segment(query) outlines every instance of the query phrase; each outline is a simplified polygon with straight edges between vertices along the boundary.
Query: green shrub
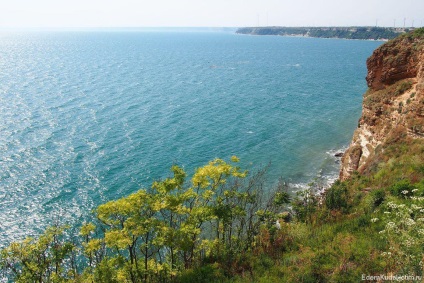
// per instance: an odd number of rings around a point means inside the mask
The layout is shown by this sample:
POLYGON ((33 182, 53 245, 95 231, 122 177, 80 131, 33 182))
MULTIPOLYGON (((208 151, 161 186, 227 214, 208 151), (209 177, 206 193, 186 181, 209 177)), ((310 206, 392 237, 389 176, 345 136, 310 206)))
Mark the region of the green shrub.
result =
POLYGON ((371 193, 371 195, 373 203, 372 202, 373 208, 374 208, 378 207, 385 199, 385 195, 386 197, 385 191, 382 189, 376 189, 378 190, 373 190, 371 193))
MULTIPOLYGON (((413 194, 415 196, 423 197, 424 195, 424 179, 422 179, 418 184, 417 182, 414 186, 415 191, 416 190, 413 194)), ((424 166, 421 167, 424 168, 424 166)))
POLYGON ((331 210, 347 209, 348 205, 347 199, 348 199, 347 193, 347 189, 345 183, 337 182, 334 185, 325 191, 325 204, 328 209, 331 210))
POLYGON ((410 89, 411 89, 412 85, 412 82, 408 81, 404 81, 406 82, 403 82, 396 88, 395 95, 400 95, 404 93, 410 89))
POLYGON ((356 219, 356 226, 360 228, 365 227, 367 227, 370 223, 370 219, 366 215, 362 215, 356 219))
POLYGON ((424 28, 420 27, 422 28, 418 28, 414 30, 412 34, 413 38, 424 38, 424 28))
POLYGON ((412 186, 409 180, 401 180, 391 186, 390 189, 391 194, 398 197, 403 197, 405 198, 411 195, 414 188, 413 184, 412 186))
POLYGON ((220 282, 226 282, 226 278, 223 273, 218 264, 210 264, 197 268, 184 271, 176 280, 176 282, 181 283, 197 283, 220 282))

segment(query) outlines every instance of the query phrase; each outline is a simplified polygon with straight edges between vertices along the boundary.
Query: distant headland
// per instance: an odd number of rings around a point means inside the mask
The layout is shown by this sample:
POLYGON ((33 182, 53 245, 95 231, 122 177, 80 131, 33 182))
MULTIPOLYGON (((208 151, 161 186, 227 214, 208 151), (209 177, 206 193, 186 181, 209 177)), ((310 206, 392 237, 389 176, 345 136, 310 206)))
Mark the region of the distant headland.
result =
POLYGON ((235 32, 239 34, 260 35, 269 35, 292 36, 323 38, 357 39, 366 40, 389 40, 409 31, 414 30, 414 28, 405 28, 383 27, 282 27, 275 26, 271 27, 248 27, 240 28, 235 32))

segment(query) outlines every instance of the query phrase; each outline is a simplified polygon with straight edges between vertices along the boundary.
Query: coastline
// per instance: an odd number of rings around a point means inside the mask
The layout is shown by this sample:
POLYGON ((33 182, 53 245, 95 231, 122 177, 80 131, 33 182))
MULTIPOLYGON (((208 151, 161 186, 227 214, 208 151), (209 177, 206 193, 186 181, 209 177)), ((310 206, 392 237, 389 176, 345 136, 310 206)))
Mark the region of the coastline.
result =
POLYGON ((304 179, 303 181, 290 180, 288 183, 291 192, 295 193, 299 191, 306 190, 310 188, 314 189, 317 194, 321 195, 336 182, 339 178, 339 172, 341 164, 341 160, 344 153, 348 148, 350 144, 347 144, 339 148, 335 148, 325 151, 325 155, 323 159, 322 164, 314 170, 305 183, 304 179))
POLYGON ((414 27, 395 28, 395 27, 360 26, 342 27, 343 26, 335 27, 294 27, 272 26, 263 26, 261 27, 241 27, 235 32, 238 34, 261 35, 276 35, 294 37, 330 38, 331 39, 348 39, 365 40, 380 41, 384 42, 397 37, 400 35, 415 29, 414 27))
POLYGON ((338 37, 317 37, 306 35, 290 35, 270 34, 263 35, 259 34, 250 34, 238 33, 236 32, 237 35, 246 36, 279 36, 284 37, 303 38, 311 38, 330 39, 348 40, 359 41, 363 41, 382 42, 387 42, 391 39, 357 39, 338 37))

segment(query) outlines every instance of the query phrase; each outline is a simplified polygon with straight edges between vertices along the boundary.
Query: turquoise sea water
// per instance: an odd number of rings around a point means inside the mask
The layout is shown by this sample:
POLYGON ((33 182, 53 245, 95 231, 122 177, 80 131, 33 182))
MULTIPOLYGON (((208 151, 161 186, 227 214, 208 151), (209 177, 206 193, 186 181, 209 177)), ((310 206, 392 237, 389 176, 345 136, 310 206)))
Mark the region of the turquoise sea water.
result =
POLYGON ((273 185, 280 176, 293 184, 304 184, 316 177, 331 179, 337 176, 338 166, 333 156, 334 152, 348 145, 360 114, 362 94, 366 89, 365 77, 366 73, 365 60, 381 42, 302 38, 245 36, 222 32, 104 32, 34 32, 0 33, 0 246, 28 235, 33 235, 54 221, 82 221, 96 205, 150 185, 153 180, 168 176, 170 166, 176 162, 190 172, 216 157, 225 158, 236 155, 241 158, 243 167, 253 170, 271 162, 268 174, 268 185, 273 185))

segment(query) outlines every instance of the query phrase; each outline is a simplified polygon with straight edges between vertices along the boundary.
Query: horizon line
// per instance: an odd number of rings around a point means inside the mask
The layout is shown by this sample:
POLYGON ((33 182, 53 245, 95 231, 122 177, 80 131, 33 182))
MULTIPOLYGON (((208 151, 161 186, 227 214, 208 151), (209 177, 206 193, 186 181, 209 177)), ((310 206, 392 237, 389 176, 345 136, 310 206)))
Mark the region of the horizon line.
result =
POLYGON ((306 26, 308 25, 300 26, 293 26, 273 25, 263 26, 74 26, 63 26, 58 27, 52 26, 39 26, 35 27, 31 26, 0 26, 0 30, 47 30, 82 29, 226 29, 249 28, 272 28, 276 27, 293 28, 343 28, 364 27, 387 28, 405 29, 416 28, 421 28, 419 27, 408 26, 404 27, 383 26, 363 25, 339 25, 317 26, 306 26))

